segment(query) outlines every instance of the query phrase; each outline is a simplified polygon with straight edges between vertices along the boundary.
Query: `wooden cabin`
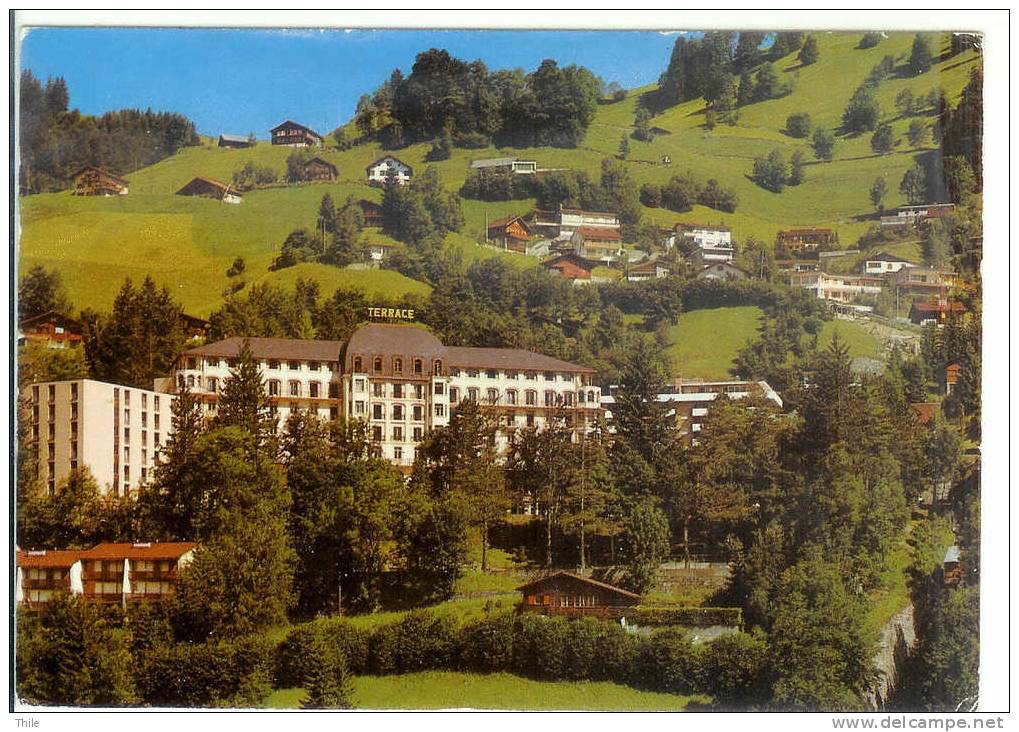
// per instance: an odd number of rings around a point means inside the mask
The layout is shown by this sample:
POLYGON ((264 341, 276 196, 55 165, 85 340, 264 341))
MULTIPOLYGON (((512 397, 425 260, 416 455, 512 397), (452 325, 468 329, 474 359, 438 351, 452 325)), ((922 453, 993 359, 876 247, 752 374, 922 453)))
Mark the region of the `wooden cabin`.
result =
POLYGON ((383 219, 382 206, 375 202, 364 199, 359 199, 358 204, 361 209, 365 227, 383 227, 383 219))
POLYGON ((129 182, 101 168, 93 166, 86 166, 73 175, 74 195, 91 196, 127 195, 129 182))
POLYGON ((209 321, 184 313, 180 313, 179 322, 186 338, 190 340, 207 337, 210 325, 209 321))
POLYGON ((594 269, 599 264, 588 260, 574 253, 565 253, 541 263, 543 267, 568 279, 576 281, 581 280, 590 280, 594 269))
POLYGON ((943 576, 944 584, 952 586, 957 585, 962 581, 962 575, 961 554, 958 546, 953 545, 947 549, 943 562, 943 576))
POLYGON ((291 120, 287 120, 271 130, 271 144, 295 147, 322 147, 324 142, 323 137, 313 130, 291 120))
POLYGON ((520 611, 551 615, 567 615, 572 616, 589 615, 603 617, 623 617, 628 609, 639 604, 641 596, 618 587, 589 578, 563 571, 559 571, 516 588, 523 593, 523 600, 520 606, 520 611))
POLYGON ((215 180, 202 177, 195 177, 177 192, 176 195, 205 197, 232 204, 240 204, 243 199, 243 194, 235 188, 215 180))
POLYGON ((822 248, 835 247, 838 243, 838 234, 831 229, 827 228, 803 228, 779 231, 776 238, 776 247, 789 252, 814 251, 822 248))
POLYGON ((520 252, 526 252, 527 244, 533 237, 533 233, 524 219, 518 216, 495 219, 489 223, 487 229, 487 237, 490 242, 505 249, 520 252))
POLYGON ((252 138, 236 135, 220 134, 218 141, 218 146, 228 148, 248 148, 254 146, 254 141, 252 138))
POLYGON ((315 181, 334 182, 338 177, 338 171, 336 166, 320 157, 315 157, 305 162, 302 168, 302 179, 305 181, 315 181))
POLYGON ((77 346, 82 342, 84 330, 83 324, 69 317, 55 311, 50 311, 24 320, 19 324, 20 336, 26 340, 44 342, 51 348, 63 348, 77 346))

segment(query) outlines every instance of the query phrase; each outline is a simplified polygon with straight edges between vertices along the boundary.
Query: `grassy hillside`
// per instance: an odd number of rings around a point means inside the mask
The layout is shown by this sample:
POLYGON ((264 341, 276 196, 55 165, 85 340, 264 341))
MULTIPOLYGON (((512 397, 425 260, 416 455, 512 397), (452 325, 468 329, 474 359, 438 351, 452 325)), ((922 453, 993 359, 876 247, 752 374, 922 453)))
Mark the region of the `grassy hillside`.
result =
POLYGON ((669 329, 670 342, 667 353, 672 362, 674 375, 686 378, 723 379, 731 377, 729 371, 738 352, 748 341, 755 338, 763 313, 758 307, 748 306, 698 310, 682 314, 676 324, 669 329))
MULTIPOLYGON (((423 672, 403 675, 354 677, 353 694, 355 707, 362 709, 461 709, 608 711, 680 711, 693 700, 708 701, 704 698, 642 691, 609 682, 550 682, 536 681, 504 673, 486 675, 450 672, 423 672)), ((276 690, 265 700, 266 708, 290 709, 298 707, 306 694, 302 688, 276 690)))
MULTIPOLYGON (((345 150, 326 149, 318 153, 339 166, 340 182, 251 191, 237 207, 199 198, 176 197, 173 193, 196 174, 227 181, 247 162, 271 167, 282 176, 290 150, 261 143, 250 149, 219 149, 209 139, 155 165, 129 173, 130 196, 110 198, 77 198, 66 192, 21 198, 20 267, 39 263, 59 269, 77 307, 108 307, 122 278, 148 275, 167 285, 188 311, 203 316, 218 306, 230 281, 224 273, 237 255, 246 258, 246 280, 292 282, 298 272, 268 273, 268 267, 288 232, 300 226, 313 228, 319 200, 328 191, 337 203, 351 195, 379 200, 380 192, 363 184, 364 168, 384 152, 376 142, 345 150)), ((884 55, 893 55, 901 65, 909 51, 912 34, 890 34, 876 48, 858 50, 859 33, 819 34, 820 62, 802 69, 791 56, 776 63, 782 78, 794 82, 790 96, 743 107, 736 126, 718 125, 711 133, 703 128, 703 101, 693 101, 671 108, 652 120, 663 131, 651 144, 631 140, 628 166, 636 182, 661 182, 687 169, 703 179, 713 177, 736 192, 740 200, 736 213, 726 214, 699 207, 685 214, 646 208, 645 215, 660 224, 696 220, 725 221, 740 241, 752 235, 770 242, 779 228, 814 225, 835 227, 847 246, 874 220, 867 190, 877 175, 887 178, 889 207, 902 203, 897 184, 920 150, 909 150, 904 135, 909 120, 895 118, 894 97, 904 87, 922 95, 939 84, 954 102, 980 58, 972 50, 940 62, 918 78, 895 77, 882 83, 876 92, 886 118, 902 140, 890 156, 872 155, 868 135, 839 138, 834 162, 808 165, 804 184, 775 195, 758 187, 748 179, 754 159, 779 146, 787 155, 802 147, 812 161, 808 143, 783 135, 786 116, 793 112, 808 111, 817 125, 836 127, 849 96, 884 55), (663 155, 671 156, 671 166, 657 164, 663 155)), ((636 102, 642 90, 633 90, 625 100, 601 106, 580 148, 454 150, 451 159, 435 164, 450 189, 459 189, 471 159, 505 154, 537 159, 541 166, 580 169, 597 177, 602 159, 616 154, 621 134, 630 134, 636 102)), ((481 246, 485 219, 527 212, 533 200, 491 203, 464 200, 465 228, 447 241, 467 261, 496 256, 520 266, 534 266, 534 260, 481 246)), ((300 271, 319 280, 326 295, 336 286, 359 286, 369 292, 423 291, 421 283, 373 271, 341 271, 310 265, 300 271)), ((430 145, 425 142, 395 152, 417 170, 423 169, 430 145)))

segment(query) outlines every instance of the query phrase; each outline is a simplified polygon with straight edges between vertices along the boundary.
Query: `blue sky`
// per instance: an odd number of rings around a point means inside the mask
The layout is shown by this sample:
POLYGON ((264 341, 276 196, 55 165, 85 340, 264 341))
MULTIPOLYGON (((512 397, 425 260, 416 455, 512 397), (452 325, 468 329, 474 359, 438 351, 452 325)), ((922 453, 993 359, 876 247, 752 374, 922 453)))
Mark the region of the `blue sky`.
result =
POLYGON ((69 88, 71 105, 88 114, 129 107, 180 112, 194 121, 201 134, 255 132, 260 139, 282 119, 291 118, 326 133, 350 118, 360 95, 377 87, 397 66, 408 74, 417 52, 438 46, 465 60, 482 59, 490 69, 519 67, 531 72, 544 58, 586 66, 607 82, 616 81, 628 88, 654 82, 667 64, 676 35, 653 31, 569 31, 271 30, 112 28, 42 28, 30 30, 22 45, 21 68, 30 68, 38 77, 64 76, 69 88))

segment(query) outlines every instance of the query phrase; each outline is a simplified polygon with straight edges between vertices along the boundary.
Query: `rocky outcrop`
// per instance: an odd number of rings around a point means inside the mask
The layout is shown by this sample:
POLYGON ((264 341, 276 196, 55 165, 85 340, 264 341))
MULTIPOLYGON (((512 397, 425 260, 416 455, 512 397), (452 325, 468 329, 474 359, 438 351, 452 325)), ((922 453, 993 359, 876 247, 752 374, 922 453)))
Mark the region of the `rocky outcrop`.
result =
POLYGON ((897 684, 899 672, 906 657, 913 648, 916 642, 914 607, 912 603, 897 613, 881 628, 877 653, 874 658, 874 664, 880 675, 880 679, 868 699, 873 709, 883 709, 897 684))

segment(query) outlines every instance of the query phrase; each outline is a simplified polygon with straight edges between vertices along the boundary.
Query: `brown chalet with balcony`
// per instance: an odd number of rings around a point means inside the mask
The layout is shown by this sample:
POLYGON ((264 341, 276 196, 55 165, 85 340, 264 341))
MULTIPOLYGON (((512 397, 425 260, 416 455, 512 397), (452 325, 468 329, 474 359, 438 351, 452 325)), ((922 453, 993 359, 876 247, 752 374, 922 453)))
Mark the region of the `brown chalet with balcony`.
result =
POLYGON ((786 252, 811 252, 831 248, 838 244, 838 234, 831 229, 827 228, 799 228, 779 231, 776 237, 776 248, 786 252))
POLYGON ((72 550, 32 550, 26 551, 18 549, 16 553, 16 603, 31 608, 38 607, 51 599, 55 592, 70 592, 70 574, 72 566, 78 561, 80 552, 72 550))
POLYGON ((100 196, 127 195, 129 190, 127 180, 117 176, 102 168, 94 166, 85 166, 73 175, 73 195, 88 196, 100 196))
POLYGON ((302 179, 309 182, 332 182, 337 180, 338 176, 338 170, 336 166, 321 157, 314 157, 303 164, 301 171, 302 179))
POLYGON ((625 616, 628 609, 639 604, 641 596, 624 589, 583 576, 563 571, 559 571, 528 583, 516 589, 524 594, 519 607, 521 611, 547 615, 586 616, 617 618, 625 616))
POLYGON ((48 311, 39 315, 22 320, 19 325, 20 337, 28 341, 44 342, 49 348, 62 348, 78 346, 83 340, 84 325, 78 321, 55 311, 48 311))
POLYGON ((290 120, 286 120, 270 131, 271 137, 271 144, 298 147, 322 147, 324 142, 323 137, 310 128, 290 120))
POLYGON ((365 199, 360 199, 357 204, 360 207, 365 227, 383 227, 383 213, 382 206, 378 203, 365 199))
POLYGON ((526 252, 527 244, 534 236, 530 227, 522 217, 518 216, 495 219, 487 225, 487 237, 490 242, 505 249, 520 252, 526 252))

